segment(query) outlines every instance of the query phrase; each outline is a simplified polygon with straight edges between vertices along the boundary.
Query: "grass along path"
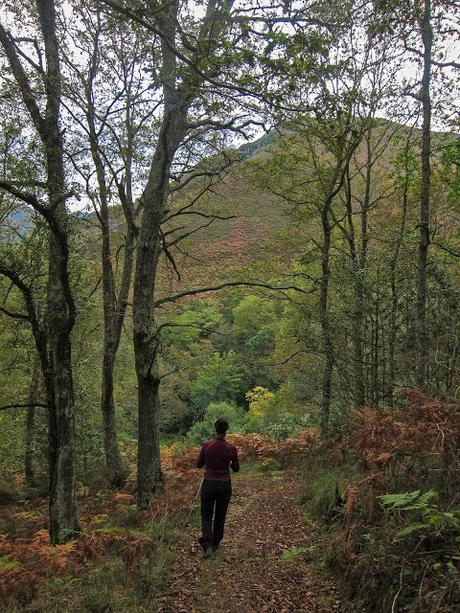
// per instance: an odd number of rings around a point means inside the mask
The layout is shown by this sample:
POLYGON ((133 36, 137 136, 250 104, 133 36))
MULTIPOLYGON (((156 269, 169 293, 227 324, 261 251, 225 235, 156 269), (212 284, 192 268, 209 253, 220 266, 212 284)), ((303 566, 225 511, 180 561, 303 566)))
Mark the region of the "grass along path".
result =
POLYGON ((198 510, 195 525, 187 529, 187 540, 173 545, 178 555, 174 576, 167 594, 156 600, 155 609, 158 613, 224 613, 237 611, 243 613, 283 613, 343 611, 338 590, 331 580, 318 575, 314 570, 312 560, 321 543, 317 541, 316 531, 309 529, 298 501, 303 481, 290 472, 264 473, 250 471, 233 477, 233 494, 227 518, 225 536, 217 553, 211 559, 203 559, 198 542, 199 531, 198 510))

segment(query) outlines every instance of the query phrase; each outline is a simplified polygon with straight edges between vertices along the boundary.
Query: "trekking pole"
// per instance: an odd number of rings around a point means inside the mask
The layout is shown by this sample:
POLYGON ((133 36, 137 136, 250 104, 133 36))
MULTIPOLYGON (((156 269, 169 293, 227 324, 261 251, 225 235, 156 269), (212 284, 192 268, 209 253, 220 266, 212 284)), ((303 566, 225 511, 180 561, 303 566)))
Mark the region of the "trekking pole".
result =
POLYGON ((198 498, 200 494, 201 490, 204 481, 204 477, 200 483, 193 500, 192 505, 185 524, 186 526, 188 525, 195 507, 198 498))

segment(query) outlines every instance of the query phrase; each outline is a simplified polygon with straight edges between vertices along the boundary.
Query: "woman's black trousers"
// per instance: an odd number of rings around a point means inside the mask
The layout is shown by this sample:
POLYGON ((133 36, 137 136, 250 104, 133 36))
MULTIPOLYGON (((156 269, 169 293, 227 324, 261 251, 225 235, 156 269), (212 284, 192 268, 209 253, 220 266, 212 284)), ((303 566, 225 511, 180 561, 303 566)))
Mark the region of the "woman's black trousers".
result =
POLYGON ((205 479, 202 486, 201 493, 202 536, 200 540, 201 545, 205 551, 210 547, 216 549, 223 537, 225 519, 232 492, 231 481, 205 479))

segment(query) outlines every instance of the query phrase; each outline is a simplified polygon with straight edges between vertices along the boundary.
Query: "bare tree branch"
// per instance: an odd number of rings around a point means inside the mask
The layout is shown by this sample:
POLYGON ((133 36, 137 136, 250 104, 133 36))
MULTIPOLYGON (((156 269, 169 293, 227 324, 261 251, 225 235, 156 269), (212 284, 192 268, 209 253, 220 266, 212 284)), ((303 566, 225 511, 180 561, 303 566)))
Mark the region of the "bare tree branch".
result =
POLYGON ((48 405, 47 405, 43 403, 37 403, 33 402, 35 403, 12 404, 0 406, 0 411, 7 410, 13 408, 32 408, 36 407, 41 408, 48 408, 48 405))
POLYGON ((19 86, 23 100, 33 120, 35 127, 43 139, 46 134, 46 123, 41 114, 30 85, 28 77, 22 65, 15 48, 14 40, 9 31, 6 30, 0 22, 0 42, 3 47, 15 78, 19 86))
POLYGON ((305 290, 296 286, 288 285, 290 286, 274 286, 266 283, 245 281, 234 281, 232 282, 226 282, 218 285, 199 288, 188 290, 156 300, 154 304, 155 307, 159 307, 163 304, 176 301, 184 297, 213 291, 217 291, 227 287, 247 286, 248 287, 259 287, 275 291, 279 291, 283 292, 289 290, 296 291, 305 295, 308 295, 316 291, 316 288, 309 290, 305 290))
MULTIPOLYGON (((216 220, 213 216, 207 223, 204 223, 191 230, 180 235, 170 242, 164 244, 164 249, 168 249, 180 242, 186 238, 194 234, 200 230, 206 228, 212 224, 216 220)), ((180 229, 172 230, 170 233, 180 229)))
POLYGON ((15 183, 0 180, 0 189, 3 189, 30 206, 39 211, 45 207, 40 202, 34 194, 20 190, 16 187, 15 183))
MULTIPOLYGON (((431 59, 430 62, 434 65, 441 68, 446 68, 450 67, 460 69, 460 63, 454 61, 444 62, 431 59)), ((422 58, 423 56, 423 52, 415 48, 405 44, 405 49, 410 52, 422 58)))
POLYGON ((301 354, 309 354, 310 352, 304 349, 300 349, 289 356, 284 360, 283 361, 270 363, 267 365, 272 366, 274 366, 283 365, 287 363, 292 359, 298 355, 301 354))
POLYGON ((8 316, 15 319, 21 319, 25 320, 30 321, 30 319, 28 315, 23 313, 15 312, 9 310, 4 307, 0 306, 0 312, 2 312, 8 316))
POLYGON ((433 241, 430 243, 438 247, 442 250, 446 252, 455 257, 459 257, 460 259, 460 253, 459 251, 455 251, 448 247, 440 243, 433 241))

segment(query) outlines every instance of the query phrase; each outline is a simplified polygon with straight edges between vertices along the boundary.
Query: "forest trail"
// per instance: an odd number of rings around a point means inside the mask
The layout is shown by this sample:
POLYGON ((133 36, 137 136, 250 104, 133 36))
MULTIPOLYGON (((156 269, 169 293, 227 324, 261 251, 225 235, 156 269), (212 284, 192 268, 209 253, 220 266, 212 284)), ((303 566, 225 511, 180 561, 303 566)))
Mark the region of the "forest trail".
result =
POLYGON ((268 474, 252 473, 233 476, 233 494, 227 518, 225 536, 218 551, 209 559, 204 559, 198 542, 199 528, 195 525, 187 530, 187 539, 174 546, 178 555, 175 574, 167 594, 156 601, 157 613, 234 613, 282 613, 343 611, 338 589, 331 580, 317 575, 313 567, 312 557, 321 545, 314 529, 305 520, 298 500, 303 480, 288 472, 268 474))

